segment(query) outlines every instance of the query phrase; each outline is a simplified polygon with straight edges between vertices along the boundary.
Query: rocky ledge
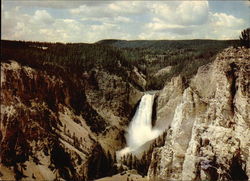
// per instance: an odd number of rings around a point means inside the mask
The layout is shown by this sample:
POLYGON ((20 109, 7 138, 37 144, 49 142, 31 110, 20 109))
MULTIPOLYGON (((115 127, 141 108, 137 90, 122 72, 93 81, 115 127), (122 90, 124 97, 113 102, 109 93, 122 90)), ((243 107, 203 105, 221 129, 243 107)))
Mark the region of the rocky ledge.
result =
POLYGON ((196 75, 191 81, 188 87, 184 88, 183 83, 179 77, 175 78, 169 83, 165 87, 160 93, 158 99, 158 103, 156 124, 169 126, 164 146, 154 150, 148 174, 149 180, 246 180, 250 179, 250 120, 249 116, 250 106, 250 101, 249 97, 250 89, 250 49, 240 48, 229 48, 218 54, 215 61, 211 64, 200 67, 196 75))

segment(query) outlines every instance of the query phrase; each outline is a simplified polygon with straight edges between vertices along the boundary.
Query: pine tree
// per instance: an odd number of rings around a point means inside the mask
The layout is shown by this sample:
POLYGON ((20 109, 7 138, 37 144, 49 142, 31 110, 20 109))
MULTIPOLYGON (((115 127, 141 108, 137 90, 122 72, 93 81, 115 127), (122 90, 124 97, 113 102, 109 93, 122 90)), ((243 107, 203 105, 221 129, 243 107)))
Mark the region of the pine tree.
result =
POLYGON ((66 132, 66 124, 64 124, 64 130, 63 128, 65 134, 66 132))
POLYGON ((242 46, 244 46, 248 48, 250 47, 250 28, 246 28, 248 29, 244 29, 241 33, 240 40, 242 46))
POLYGON ((133 159, 132 154, 129 154, 128 161, 128 165, 129 169, 132 169, 133 161, 133 159))

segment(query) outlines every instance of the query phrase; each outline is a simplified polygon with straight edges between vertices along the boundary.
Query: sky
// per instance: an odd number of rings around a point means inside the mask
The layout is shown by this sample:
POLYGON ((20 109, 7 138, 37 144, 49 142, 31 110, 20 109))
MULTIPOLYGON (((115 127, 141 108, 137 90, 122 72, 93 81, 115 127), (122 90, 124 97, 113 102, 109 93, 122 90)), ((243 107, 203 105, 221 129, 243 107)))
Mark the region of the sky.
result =
POLYGON ((250 0, 240 1, 217 1, 213 0, 209 1, 204 0, 190 1, 163 0, 159 1, 148 1, 141 0, 137 1, 129 0, 124 1, 120 0, 110 1, 106 0, 98 1, 93 0, 89 1, 83 0, 73 1, 53 0, 55 1, 41 0, 37 1, 25 0, 21 0, 17 1, 13 0, 2 0, 1 33, 1 39, 36 41, 61 42, 83 42, 92 43, 104 39, 146 40, 196 39, 237 39, 243 29, 250 27, 250 0))

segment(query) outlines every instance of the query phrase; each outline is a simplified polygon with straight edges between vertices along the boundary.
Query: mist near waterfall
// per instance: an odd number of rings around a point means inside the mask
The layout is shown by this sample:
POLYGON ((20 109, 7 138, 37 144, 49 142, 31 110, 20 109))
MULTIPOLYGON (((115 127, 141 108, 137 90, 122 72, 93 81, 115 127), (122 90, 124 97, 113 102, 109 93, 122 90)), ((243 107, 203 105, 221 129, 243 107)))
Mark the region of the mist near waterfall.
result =
POLYGON ((125 136, 127 143, 127 147, 123 148, 125 149, 120 150, 118 154, 121 156, 131 152, 135 151, 141 146, 145 143, 149 141, 158 137, 162 132, 162 130, 152 128, 152 112, 154 100, 154 94, 145 94, 141 99, 140 103, 132 120, 128 128, 127 134, 125 136))

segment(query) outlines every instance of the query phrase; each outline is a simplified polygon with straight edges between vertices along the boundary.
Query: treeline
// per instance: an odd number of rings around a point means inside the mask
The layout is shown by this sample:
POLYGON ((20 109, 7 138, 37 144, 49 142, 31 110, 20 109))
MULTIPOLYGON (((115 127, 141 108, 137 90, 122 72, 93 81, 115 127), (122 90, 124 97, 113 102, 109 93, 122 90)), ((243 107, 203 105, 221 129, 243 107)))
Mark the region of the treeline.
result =
POLYGON ((111 154, 109 151, 105 152, 102 147, 98 144, 97 144, 92 151, 91 157, 89 158, 88 165, 88 171, 87 176, 88 180, 92 180, 103 177, 110 176, 111 176, 117 173, 118 171, 118 169, 116 165, 114 164, 118 161, 116 161, 116 156, 115 154, 111 154))
POLYGON ((164 84, 174 76, 181 75, 188 81, 197 71, 199 67, 213 61, 216 54, 228 46, 238 46, 241 41, 233 40, 224 41, 208 40, 175 40, 153 41, 134 41, 112 40, 104 40, 95 44, 75 43, 69 43, 65 44, 61 43, 31 42, 1 40, 2 52, 2 61, 6 60, 13 59, 25 65, 28 65, 35 68, 44 69, 55 74, 61 73, 63 76, 67 71, 68 73, 83 74, 81 72, 93 70, 93 68, 100 68, 122 77, 126 80, 132 82, 128 76, 127 71, 132 70, 133 66, 136 66, 140 71, 146 75, 147 79, 147 85, 146 89, 159 89, 163 88, 164 84), (158 76, 154 76, 158 71, 171 65, 171 71, 158 76))
POLYGON ((147 68, 148 66, 147 72, 148 82, 147 80, 148 89, 160 89, 164 86, 165 82, 169 81, 173 76, 181 75, 188 82, 193 75, 195 75, 199 67, 203 65, 207 64, 211 62, 215 59, 216 54, 217 54, 225 48, 232 45, 231 42, 224 41, 224 43, 210 44, 206 44, 195 47, 194 46, 190 47, 188 46, 184 48, 178 49, 170 49, 161 54, 155 55, 151 55, 146 62, 148 63, 147 68), (156 73, 163 68, 167 67, 171 66, 170 71, 158 76, 155 76, 156 73))
POLYGON ((138 48, 143 49, 147 49, 161 51, 165 51, 170 49, 174 49, 193 48, 198 48, 196 47, 204 48, 214 46, 218 47, 220 46, 224 46, 224 44, 229 44, 237 46, 241 45, 240 44, 239 40, 215 40, 203 39, 183 40, 134 40, 130 41, 122 40, 108 39, 106 40, 102 40, 96 43, 96 44, 109 45, 120 48, 125 48, 134 49, 138 48))
POLYGON ((121 52, 118 48, 100 45, 92 44, 76 43, 72 44, 70 43, 64 44, 60 43, 30 42, 17 41, 13 41, 1 40, 2 56, 2 60, 15 60, 19 62, 24 65, 28 65, 32 67, 41 69, 46 70, 50 72, 57 73, 61 71, 64 72, 82 73, 84 71, 88 71, 95 67, 102 68, 113 73, 118 74, 124 77, 127 77, 125 73, 125 68, 131 68, 127 60, 123 57, 121 52))
POLYGON ((148 150, 143 152, 140 158, 135 156, 136 155, 128 154, 122 157, 120 161, 117 162, 115 153, 112 154, 112 153, 108 151, 104 151, 102 147, 97 143, 92 152, 93 153, 89 159, 88 164, 88 172, 85 178, 89 180, 93 180, 95 179, 113 175, 118 173, 122 173, 124 171, 134 169, 138 171, 138 173, 142 175, 142 176, 146 176, 151 162, 152 153, 155 148, 164 146, 165 142, 165 139, 167 135, 167 131, 165 131, 165 132, 152 142, 148 150))
POLYGON ((142 72, 146 75, 147 79, 147 89, 162 89, 165 83, 170 80, 174 76, 181 75, 188 81, 197 71, 199 67, 213 61, 216 54, 225 48, 231 46, 239 46, 241 41, 235 40, 227 40, 223 41, 213 40, 168 40, 150 41, 148 40, 138 41, 110 40, 104 40, 98 43, 111 46, 122 48, 121 54, 122 53, 126 60, 129 60, 129 63, 138 68, 142 72), (168 66, 172 67, 170 71, 159 76, 154 76, 158 71, 168 66))

